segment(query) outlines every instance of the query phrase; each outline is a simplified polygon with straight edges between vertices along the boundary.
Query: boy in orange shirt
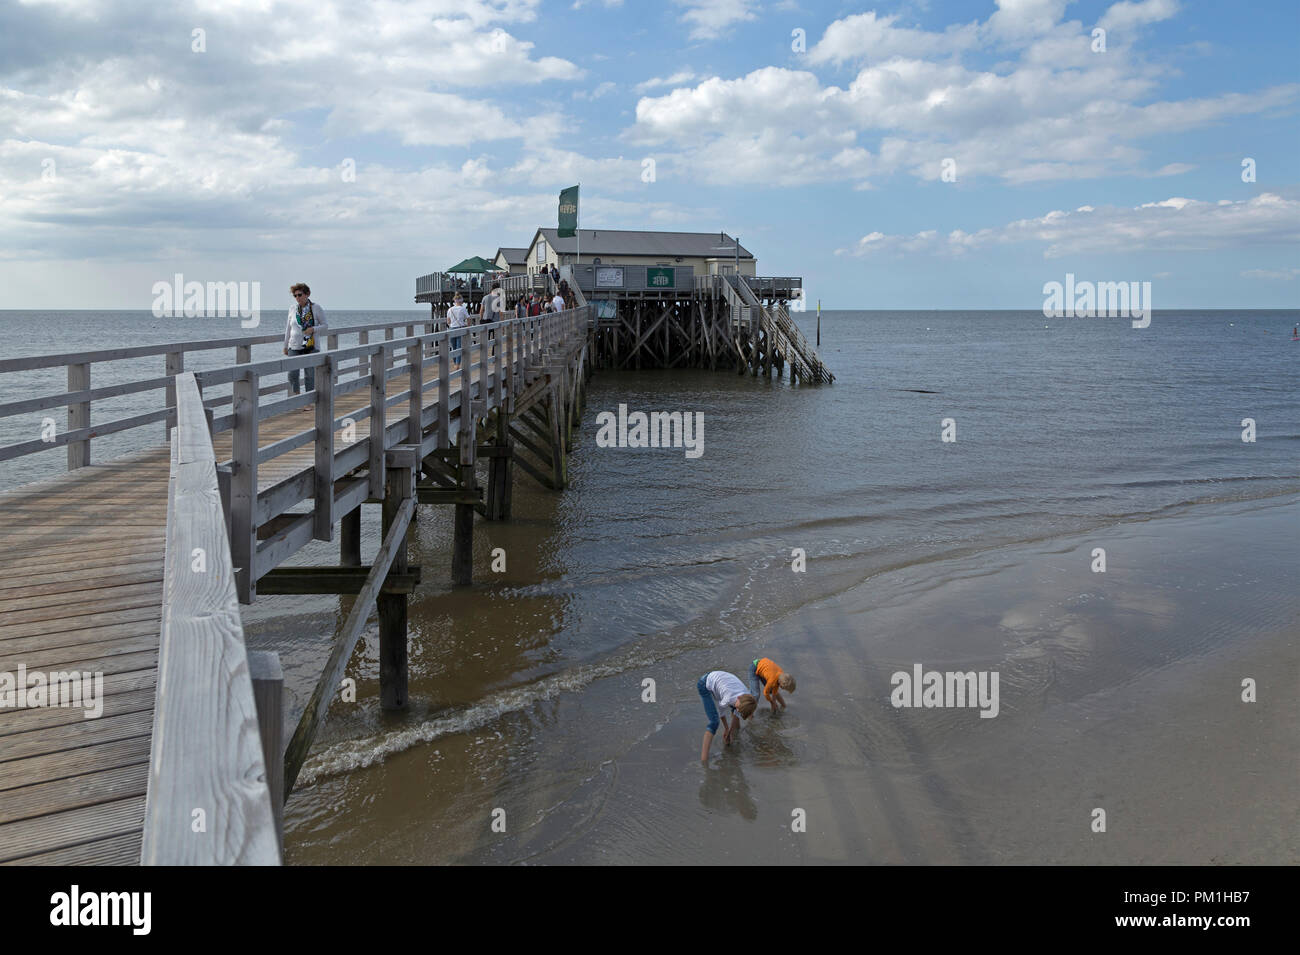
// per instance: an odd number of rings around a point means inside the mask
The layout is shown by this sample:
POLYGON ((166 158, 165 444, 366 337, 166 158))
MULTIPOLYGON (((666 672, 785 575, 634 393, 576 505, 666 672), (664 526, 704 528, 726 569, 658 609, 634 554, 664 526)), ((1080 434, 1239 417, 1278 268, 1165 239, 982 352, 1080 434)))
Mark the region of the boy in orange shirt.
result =
POLYGON ((752 662, 749 675, 751 688, 755 697, 759 696, 761 685, 763 693, 775 713, 778 705, 783 709, 787 706, 779 690, 784 690, 788 693, 794 693, 796 685, 793 676, 783 670, 769 658, 763 657, 752 662))

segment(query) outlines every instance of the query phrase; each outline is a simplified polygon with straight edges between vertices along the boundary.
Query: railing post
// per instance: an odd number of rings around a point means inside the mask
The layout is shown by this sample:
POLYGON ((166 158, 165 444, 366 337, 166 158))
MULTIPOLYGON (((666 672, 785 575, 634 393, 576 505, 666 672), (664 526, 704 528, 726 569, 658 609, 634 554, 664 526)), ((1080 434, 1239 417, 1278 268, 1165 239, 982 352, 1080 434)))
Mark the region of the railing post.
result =
POLYGON ((236 364, 246 364, 251 363, 252 357, 252 344, 236 345, 236 364))
POLYGON ((501 325, 495 332, 494 345, 491 351, 494 380, 493 391, 496 397, 496 403, 499 407, 503 402, 504 390, 503 386, 504 380, 503 368, 504 364, 504 338, 505 326, 501 325))
POLYGON ((415 340, 407 349, 407 358, 409 369, 408 442, 418 447, 421 443, 423 428, 422 418, 423 398, 423 341, 415 340))
MULTIPOLYGON (((90 438, 85 438, 69 442, 67 446, 67 467, 69 471, 90 465, 90 438)), ((90 428, 90 401, 70 403, 67 408, 68 422, 68 432, 90 428)), ((90 390, 90 363, 68 364, 68 392, 90 390)))
POLYGON ((173 379, 165 387, 165 407, 170 409, 165 421, 165 432, 164 441, 170 440, 171 431, 176 425, 177 417, 175 409, 177 403, 174 377, 183 371, 184 351, 166 352, 165 359, 165 374, 173 379))
POLYGON ((284 760, 283 731, 283 675, 278 653, 271 651, 248 651, 248 660, 268 786, 277 835, 277 843, 283 848, 284 760))
POLYGON ((519 323, 516 319, 510 322, 505 330, 504 350, 506 374, 508 378, 508 388, 507 393, 512 395, 516 393, 515 388, 515 377, 516 373, 515 358, 516 336, 519 323))
POLYGON ((442 333, 439 343, 438 354, 438 448, 445 451, 450 445, 449 435, 450 409, 450 333, 442 333))
POLYGON ((369 493, 371 498, 382 500, 384 493, 385 471, 385 450, 384 445, 385 419, 386 374, 389 359, 388 355, 389 347, 385 344, 380 344, 374 360, 370 363, 371 372, 369 454, 369 493))
MULTIPOLYGON (((364 377, 369 374, 370 362, 370 357, 366 354, 362 354, 358 360, 358 377, 364 377)), ((369 343, 369 331, 362 331, 358 333, 358 341, 360 345, 365 345, 369 343)))
POLYGON ((256 594, 257 500, 258 406, 259 375, 249 370, 234 380, 232 409, 235 420, 232 441, 232 467, 231 490, 232 519, 231 556, 235 567, 238 598, 241 603, 251 603, 256 594))
POLYGON ((334 355, 327 353, 322 356, 323 364, 316 369, 315 384, 315 421, 316 435, 314 447, 314 502, 313 539, 325 541, 332 540, 332 529, 334 521, 334 393, 336 381, 336 365, 334 355))
MULTIPOLYGON (((223 510, 223 521, 227 537, 228 545, 233 541, 232 483, 233 469, 229 464, 218 464, 216 468, 219 494, 223 510)), ((206 412, 211 415, 211 408, 206 412)))

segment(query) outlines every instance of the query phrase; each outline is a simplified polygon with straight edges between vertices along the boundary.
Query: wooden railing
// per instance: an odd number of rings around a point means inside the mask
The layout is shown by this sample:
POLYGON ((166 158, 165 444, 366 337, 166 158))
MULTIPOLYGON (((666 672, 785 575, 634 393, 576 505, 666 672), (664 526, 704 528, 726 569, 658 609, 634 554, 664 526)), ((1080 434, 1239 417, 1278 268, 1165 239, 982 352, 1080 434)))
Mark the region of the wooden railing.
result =
POLYGON ((825 366, 817 353, 790 317, 783 303, 775 301, 771 307, 764 306, 753 288, 754 278, 740 278, 735 285, 742 299, 758 312, 760 319, 766 326, 769 336, 780 342, 787 361, 793 363, 800 378, 807 381, 831 383, 834 377, 825 366))
POLYGON ((268 777, 218 488, 216 464, 199 390, 191 372, 176 376, 177 421, 172 440, 158 674, 141 862, 157 865, 279 864, 281 860, 275 810, 268 777))
POLYGON ((516 298, 520 295, 535 291, 543 292, 547 289, 548 283, 547 278, 540 274, 514 274, 500 279, 502 288, 510 298, 516 298))
MULTIPOLYGON (((283 342, 284 332, 271 334, 66 353, 0 360, 0 374, 11 374, 66 366, 68 386, 66 391, 0 404, 0 419, 67 407, 67 427, 61 429, 53 419, 35 421, 30 431, 39 438, 0 447, 0 462, 66 445, 68 470, 89 465, 92 439, 161 422, 165 423, 164 440, 176 422, 175 376, 185 370, 186 355, 233 348, 235 364, 251 363, 253 345, 283 342), (91 388, 91 367, 97 364, 108 364, 153 356, 163 356, 163 374, 91 388), (91 425, 92 402, 153 391, 163 393, 162 405, 132 416, 91 425)), ((403 331, 408 338, 418 330, 433 331, 437 322, 424 318, 411 322, 377 323, 326 330, 327 349, 336 350, 340 339, 355 336, 360 345, 368 344, 371 333, 382 333, 384 341, 390 341, 403 331)), ((234 395, 210 395, 204 406, 215 409, 231 404, 234 395)), ((289 391, 287 381, 265 387, 263 394, 289 391)), ((346 371, 365 374, 364 360, 346 371)))
POLYGON ((526 366, 543 364, 547 351, 572 336, 584 336, 589 318, 584 308, 456 329, 349 348, 197 373, 200 388, 231 383, 235 393, 231 412, 210 417, 212 434, 233 430, 232 459, 226 463, 232 551, 240 601, 250 602, 256 594, 256 581, 312 539, 330 540, 334 521, 366 500, 383 496, 386 452, 400 444, 419 446, 422 456, 449 445, 459 431, 459 420, 451 417, 471 399, 485 400, 488 410, 505 402, 507 393, 517 389, 526 366), (315 391, 266 403, 259 401, 266 377, 309 368, 315 369, 315 391), (259 422, 314 405, 314 425, 263 447, 259 438, 259 422), (264 489, 259 489, 258 469, 273 459, 310 445, 313 463, 264 489), (258 529, 311 497, 312 513, 291 516, 271 535, 259 540, 258 529), (336 447, 335 436, 368 421, 368 435, 336 447), (340 400, 358 391, 367 399, 340 414, 340 400), (389 408, 401 408, 401 418, 389 424, 389 408), (340 381, 341 371, 358 371, 350 380, 340 381), (428 379, 424 369, 435 367, 436 375, 428 379), (452 339, 461 339, 460 348, 452 350, 452 339), (364 477, 352 476, 360 468, 367 468, 364 477))

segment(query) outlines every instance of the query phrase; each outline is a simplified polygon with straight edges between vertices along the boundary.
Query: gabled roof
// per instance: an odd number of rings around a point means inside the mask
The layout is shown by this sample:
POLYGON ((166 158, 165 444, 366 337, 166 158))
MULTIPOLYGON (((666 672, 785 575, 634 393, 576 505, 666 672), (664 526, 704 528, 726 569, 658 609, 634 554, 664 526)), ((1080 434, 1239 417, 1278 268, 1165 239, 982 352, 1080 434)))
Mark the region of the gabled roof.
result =
POLYGON ((508 265, 525 265, 529 249, 525 248, 504 247, 499 247, 493 261, 504 256, 505 260, 508 265))
MULTIPOLYGON (((674 257, 735 258, 735 240, 724 232, 661 232, 599 229, 595 230, 579 229, 582 255, 628 255, 674 257)), ((571 254, 578 250, 578 242, 576 237, 559 238, 557 228, 540 228, 536 231, 545 237, 548 245, 559 253, 571 254)), ((754 259, 753 255, 741 245, 739 257, 743 259, 754 259)))

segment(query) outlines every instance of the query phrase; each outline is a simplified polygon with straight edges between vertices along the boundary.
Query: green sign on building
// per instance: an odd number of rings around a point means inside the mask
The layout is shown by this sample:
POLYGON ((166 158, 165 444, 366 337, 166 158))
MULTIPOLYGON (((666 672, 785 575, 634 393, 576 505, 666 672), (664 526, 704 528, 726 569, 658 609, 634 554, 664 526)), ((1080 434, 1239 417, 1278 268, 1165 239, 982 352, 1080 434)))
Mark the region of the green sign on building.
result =
POLYGON ((674 268, 663 268, 647 267, 647 287, 653 289, 659 288, 670 289, 675 288, 675 279, 674 268))

